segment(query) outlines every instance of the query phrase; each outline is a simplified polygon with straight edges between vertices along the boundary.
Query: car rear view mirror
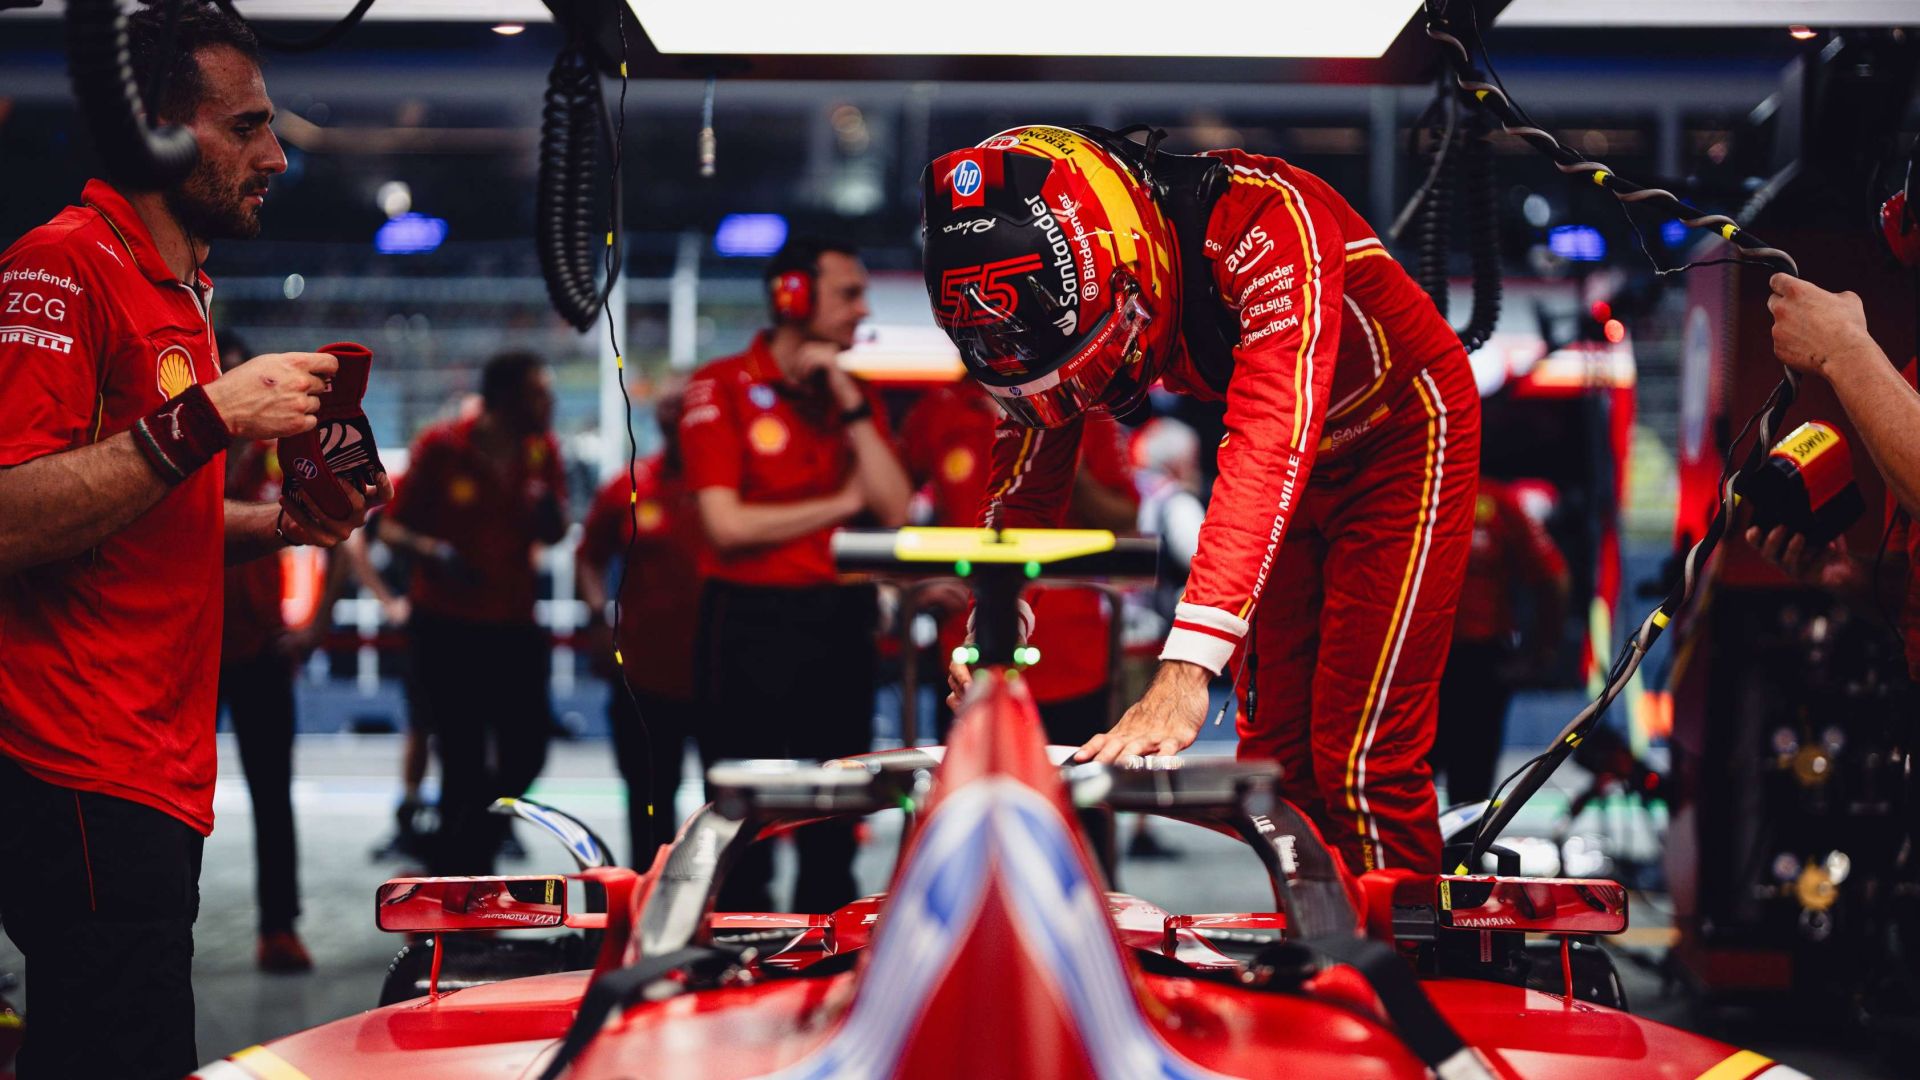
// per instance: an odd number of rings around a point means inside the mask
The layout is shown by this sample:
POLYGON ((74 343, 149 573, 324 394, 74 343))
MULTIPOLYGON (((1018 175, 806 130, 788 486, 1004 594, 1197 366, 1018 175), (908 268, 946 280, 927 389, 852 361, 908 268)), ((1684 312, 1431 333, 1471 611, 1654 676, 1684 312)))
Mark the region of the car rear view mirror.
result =
POLYGON ((1586 879, 1500 878, 1481 876, 1441 876, 1438 882, 1438 905, 1441 924, 1452 928, 1570 934, 1616 934, 1627 929, 1627 893, 1618 882, 1586 879))
POLYGON ((557 875, 506 877, 395 878, 384 883, 376 891, 376 925, 386 932, 437 932, 557 927, 567 924, 567 878, 557 875))

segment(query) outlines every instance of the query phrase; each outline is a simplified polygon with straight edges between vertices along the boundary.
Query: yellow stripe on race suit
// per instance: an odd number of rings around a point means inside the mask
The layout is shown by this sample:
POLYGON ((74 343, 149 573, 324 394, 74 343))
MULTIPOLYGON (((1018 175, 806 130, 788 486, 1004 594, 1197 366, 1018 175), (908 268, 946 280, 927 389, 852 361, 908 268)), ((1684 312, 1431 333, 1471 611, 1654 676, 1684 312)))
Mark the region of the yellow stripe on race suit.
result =
POLYGON ((312 1080, 306 1074, 263 1046, 256 1045, 232 1054, 230 1060, 263 1080, 312 1080))
POLYGON ((1027 428, 1022 435, 1022 443, 1014 462, 1007 476, 993 495, 993 499, 997 500, 1005 497, 1022 477, 1022 470, 1032 452, 1036 439, 1037 429, 1027 428))
POLYGON ((1337 411, 1328 416, 1327 423, 1350 415, 1381 389, 1391 371, 1392 366, 1390 346, 1387 336, 1378 320, 1369 316, 1363 329, 1371 325, 1371 337, 1377 342, 1381 358, 1381 373, 1365 391, 1337 411))
POLYGON ((1773 1060, 1750 1050, 1740 1050, 1699 1075, 1698 1080, 1745 1080, 1763 1068, 1773 1064, 1773 1060))
POLYGON ((1390 253, 1382 247, 1370 247, 1346 253, 1346 261, 1351 262, 1365 258, 1377 256, 1386 257, 1390 253))
POLYGON ((1297 351, 1294 378, 1295 399, 1293 429, 1287 445, 1298 448, 1301 438, 1301 430, 1306 421, 1305 396, 1311 388, 1305 384, 1306 363, 1318 334, 1309 328, 1313 326, 1315 293, 1313 289, 1319 278, 1320 258, 1310 239, 1302 209, 1297 205, 1291 188, 1276 181, 1236 174, 1229 178, 1233 181, 1267 186, 1281 193, 1283 201, 1294 221, 1304 259, 1309 260, 1308 269, 1300 287, 1303 305, 1300 317, 1301 341, 1297 351))
POLYGON ((1363 839, 1367 838, 1367 813, 1361 810, 1356 776, 1363 745, 1375 710, 1375 703, 1384 691, 1383 678, 1397 642, 1404 634, 1403 617, 1411 600, 1410 595, 1425 544, 1425 532, 1431 528, 1430 510, 1433 500, 1437 446, 1437 406, 1424 385, 1416 379, 1415 387, 1429 418, 1422 492, 1408 559, 1386 637, 1383 643, 1350 749, 1344 783, 1347 808, 1356 814, 1356 826, 1363 839))

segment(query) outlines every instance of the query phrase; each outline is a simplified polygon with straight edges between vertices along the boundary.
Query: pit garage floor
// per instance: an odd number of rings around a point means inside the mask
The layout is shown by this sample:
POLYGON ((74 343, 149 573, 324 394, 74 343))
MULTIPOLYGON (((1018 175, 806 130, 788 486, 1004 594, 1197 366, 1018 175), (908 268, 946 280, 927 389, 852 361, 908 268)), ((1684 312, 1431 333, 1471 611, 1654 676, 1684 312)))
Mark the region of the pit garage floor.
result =
MULTIPOLYGON (((222 734, 216 806, 218 825, 206 847, 195 971, 200 1056, 208 1061, 250 1045, 373 1006, 386 967, 402 941, 373 929, 372 896, 377 883, 411 869, 396 862, 372 860, 369 853, 392 833, 401 739, 394 735, 304 734, 298 738, 295 788, 304 912, 299 928, 317 964, 311 975, 266 975, 254 968, 255 915, 249 803, 231 735, 222 734)), ((1879 1063, 1871 1043, 1754 1013, 1698 1010, 1678 996, 1663 996, 1658 975, 1623 959, 1619 964, 1634 1011, 1675 1025, 1701 1030, 1768 1055, 1816 1077, 1892 1077, 1913 1074, 1879 1063)), ((1171 823, 1156 822, 1156 836, 1180 851, 1177 859, 1123 862, 1120 886, 1174 910, 1225 911, 1262 907, 1267 895, 1259 865, 1243 847, 1223 837, 1171 823)), ((624 793, 604 739, 555 743, 549 767, 533 794, 583 817, 625 854, 624 793)), ((872 819, 859 870, 863 888, 882 889, 890 869, 898 821, 882 814, 872 819)), ((1656 957, 1668 938, 1664 898, 1635 896, 1627 947, 1656 957)), ((522 824, 518 832, 530 855, 525 862, 502 862, 502 873, 564 872, 572 867, 559 845, 522 824)), ((1209 731, 1197 752, 1231 754, 1231 725, 1209 731)), ((21 959, 9 942, 0 937, 0 972, 22 972, 21 959)), ((31 985, 24 984, 11 993, 16 1004, 31 1010, 31 985)), ((682 814, 698 803, 697 792, 689 785, 679 793, 682 814)), ((1542 825, 1556 799, 1547 791, 1537 802, 1542 825)), ((778 896, 790 871, 782 853, 778 896)), ((1578 777, 1555 778, 1569 788, 1578 777)))

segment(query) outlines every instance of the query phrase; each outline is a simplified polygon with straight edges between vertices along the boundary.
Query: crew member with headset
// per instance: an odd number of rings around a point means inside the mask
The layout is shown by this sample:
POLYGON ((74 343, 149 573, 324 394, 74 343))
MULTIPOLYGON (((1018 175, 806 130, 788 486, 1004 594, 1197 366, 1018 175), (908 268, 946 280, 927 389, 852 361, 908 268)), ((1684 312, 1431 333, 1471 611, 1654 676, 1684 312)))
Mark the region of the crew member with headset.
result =
POLYGON ((1081 759, 1175 753, 1192 742, 1208 718, 1208 680, 1241 658, 1255 675, 1238 723, 1241 757, 1279 760, 1287 794, 1306 809, 1355 872, 1385 866, 1438 871, 1441 845, 1428 751, 1434 738, 1437 690, 1467 557, 1479 452, 1479 400, 1465 352, 1450 327, 1364 221, 1328 183, 1282 160, 1229 149, 1192 157, 1157 152, 1102 130, 1029 125, 934 160, 924 187, 925 278, 935 312, 970 372, 1007 414, 995 441, 987 520, 1005 526, 1056 523, 1089 412, 1131 409, 1157 380, 1172 391, 1227 403, 1218 475, 1185 592, 1151 686, 1114 728, 1081 748, 1081 759))
MULTIPOLYGON (((680 429, 686 476, 707 542, 701 553, 703 588, 696 655, 703 749, 710 759, 833 758, 870 749, 875 670, 876 597, 872 587, 839 585, 830 548, 834 529, 863 514, 884 528, 904 525, 911 489, 890 445, 877 395, 837 364, 867 314, 867 273, 852 245, 828 240, 795 238, 776 254, 765 275, 774 322, 741 354, 713 362, 692 377, 685 392, 680 429)), ((851 869, 857 842, 850 822, 811 825, 795 833, 800 868, 792 911, 829 912, 858 896, 851 869)), ((771 849, 762 843, 728 876, 717 906, 722 910, 770 910, 771 849)))

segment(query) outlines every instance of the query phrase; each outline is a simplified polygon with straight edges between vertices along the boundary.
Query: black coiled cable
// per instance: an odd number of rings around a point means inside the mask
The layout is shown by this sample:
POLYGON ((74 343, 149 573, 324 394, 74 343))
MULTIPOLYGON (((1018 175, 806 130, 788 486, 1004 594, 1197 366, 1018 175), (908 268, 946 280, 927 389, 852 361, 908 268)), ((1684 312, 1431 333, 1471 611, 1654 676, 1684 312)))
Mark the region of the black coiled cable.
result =
POLYGON ((596 214, 596 176, 606 111, 595 72, 583 48, 569 46, 558 55, 548 77, 540 145, 535 227, 537 251, 551 301, 559 314, 578 331, 585 332, 595 323, 618 271, 619 260, 608 261, 598 242, 603 231, 611 231, 607 244, 618 244, 617 198, 614 229, 603 230, 604 221, 596 214), (596 283, 596 267, 610 267, 604 286, 596 283))
POLYGON ((1457 182, 1458 147, 1453 143, 1459 136, 1450 127, 1444 131, 1435 128, 1436 144, 1433 151, 1436 156, 1434 171, 1416 220, 1416 251, 1415 280, 1430 298, 1441 317, 1446 319, 1449 312, 1448 257, 1451 223, 1451 202, 1457 182))
POLYGON ((1457 333, 1466 351, 1472 353, 1481 347, 1491 335, 1499 317, 1502 300, 1502 282, 1496 184, 1493 172, 1493 152, 1491 140, 1485 132, 1468 132, 1465 137, 1461 176, 1466 204, 1473 302, 1468 324, 1457 333))
MULTIPOLYGON (((150 127, 129 53, 126 21, 115 0, 70 0, 67 6, 66 25, 70 77, 76 100, 109 175, 120 183, 141 190, 162 190, 187 177, 199 159, 199 148, 190 130, 175 126, 150 127)), ((175 0, 170 18, 177 17, 179 0, 175 0)))
MULTIPOLYGON (((263 32, 253 23, 247 24, 263 47, 277 51, 294 53, 316 51, 331 44, 361 22, 374 0, 358 0, 354 7, 338 21, 311 37, 304 39, 282 39, 263 32)), ((233 0, 213 0, 229 16, 246 21, 234 6, 233 0)))

